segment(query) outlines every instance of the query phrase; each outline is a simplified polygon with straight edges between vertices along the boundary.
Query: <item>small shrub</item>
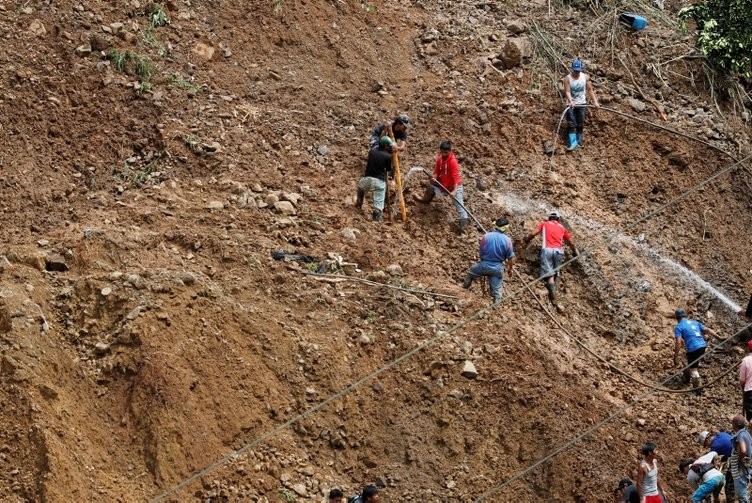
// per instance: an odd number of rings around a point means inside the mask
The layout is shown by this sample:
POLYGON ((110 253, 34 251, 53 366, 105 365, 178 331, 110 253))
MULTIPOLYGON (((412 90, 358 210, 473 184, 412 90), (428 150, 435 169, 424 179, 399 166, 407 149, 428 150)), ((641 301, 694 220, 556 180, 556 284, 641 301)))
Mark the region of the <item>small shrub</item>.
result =
POLYGON ((151 28, 157 28, 171 24, 164 7, 158 3, 153 3, 148 11, 148 16, 151 28))
POLYGON ((142 185, 151 174, 157 170, 157 166, 156 162, 152 162, 138 172, 136 174, 131 180, 131 186, 137 188, 141 187, 142 185))
POLYGON ((295 503, 297 500, 296 494, 286 488, 281 488, 280 487, 279 492, 283 500, 284 501, 288 503, 295 503))
POLYGON ((173 85, 181 89, 189 91, 194 94, 197 94, 201 92, 201 88, 194 84, 186 80, 178 74, 171 74, 167 79, 167 85, 173 85))
POLYGON ((108 50, 107 57, 117 71, 138 76, 142 82, 148 82, 155 72, 155 68, 153 64, 149 59, 129 50, 123 51, 115 48, 108 50))

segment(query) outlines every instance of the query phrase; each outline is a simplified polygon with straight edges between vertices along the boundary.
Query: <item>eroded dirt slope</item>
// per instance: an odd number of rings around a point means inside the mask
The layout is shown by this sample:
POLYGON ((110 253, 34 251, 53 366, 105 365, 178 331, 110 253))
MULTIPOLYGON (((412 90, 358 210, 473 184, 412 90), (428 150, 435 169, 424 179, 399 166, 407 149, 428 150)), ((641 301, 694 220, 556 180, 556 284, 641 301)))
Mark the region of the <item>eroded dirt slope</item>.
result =
MULTIPOLYGON (((580 247, 594 251, 563 274, 564 325, 605 359, 646 381, 658 382, 671 374, 673 310, 679 304, 727 336, 742 327, 727 304, 681 270, 690 269, 739 303, 750 293, 750 238, 741 231, 752 206, 749 171, 735 170, 641 224, 622 230, 728 164, 729 158, 702 144, 603 110, 590 115, 584 148, 565 156, 560 142, 553 160, 543 154, 543 141, 553 140, 562 105, 555 82, 572 56, 585 57, 603 105, 688 134, 740 158, 749 153, 748 130, 731 115, 723 119, 700 84, 690 85, 700 63, 685 59, 664 63, 689 46, 672 28, 670 12, 651 11, 651 30, 641 34, 621 33, 607 14, 558 6, 548 18, 546 3, 295 1, 168 2, 162 7, 171 24, 153 27, 154 7, 132 2, 0 3, 1 77, 3 261, 1 277, 2 415, 0 483, 7 501, 146 501, 467 318, 489 303, 478 284, 469 293, 458 286, 465 270, 475 260, 478 232, 456 236, 451 205, 438 201, 429 209, 409 204, 407 224, 376 224, 352 207, 355 180, 361 175, 370 128, 400 111, 414 121, 402 168, 432 165, 439 140, 451 138, 462 164, 468 207, 485 225, 503 213, 511 219, 524 281, 536 277, 535 246, 523 250, 518 243, 552 207, 562 209, 580 247), (436 297, 304 274, 339 256, 348 274, 402 287, 444 293, 436 297), (314 256, 314 265, 272 260, 276 249, 314 256), (128 50, 155 65, 148 80, 142 58, 116 67, 128 50), (506 64, 517 46, 521 62, 506 64)), ((589 354, 554 325, 525 291, 280 433, 171 496, 175 501, 316 501, 334 484, 353 492, 364 482, 379 482, 386 501, 470 501, 525 468, 622 406, 644 390, 589 354), (467 359, 480 371, 475 381, 459 375, 467 359)), ((678 448, 662 453, 667 467, 693 452, 693 432, 726 425, 726 417, 738 409, 733 372, 700 396, 656 395, 493 497, 491 501, 607 501, 615 481, 631 472, 640 444, 649 439, 678 448)), ((711 357, 705 373, 710 379, 739 360, 740 349, 730 347, 711 357)), ((684 481, 666 475, 675 495, 684 495, 684 481)), ((408 194, 419 191, 420 174, 407 179, 408 194)), ((508 294, 524 286, 517 276, 507 279, 508 294)))

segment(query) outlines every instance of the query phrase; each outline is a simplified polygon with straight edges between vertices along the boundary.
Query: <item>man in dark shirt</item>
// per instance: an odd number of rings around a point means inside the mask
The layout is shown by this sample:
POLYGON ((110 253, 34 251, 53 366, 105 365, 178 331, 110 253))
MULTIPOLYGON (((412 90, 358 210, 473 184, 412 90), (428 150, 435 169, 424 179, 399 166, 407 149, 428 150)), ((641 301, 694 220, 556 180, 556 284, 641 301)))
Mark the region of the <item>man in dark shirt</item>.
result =
POLYGON ((364 175, 358 183, 358 189, 356 201, 356 206, 361 209, 366 192, 373 193, 373 208, 372 217, 374 221, 381 221, 382 217, 387 189, 387 175, 393 172, 392 163, 392 151, 394 143, 389 136, 382 136, 379 140, 379 144, 377 148, 369 151, 367 164, 364 175))
POLYGON ((634 503, 639 503, 640 499, 636 489, 636 487, 630 479, 622 479, 619 483, 617 488, 614 492, 617 501, 621 502, 634 503))
POLYGON ((390 125, 390 123, 381 124, 375 127, 370 138, 370 149, 374 149, 379 146, 379 139, 384 136, 389 136, 390 129, 393 134, 396 142, 394 149, 401 152, 406 148, 406 143, 408 135, 407 130, 410 126, 410 121, 408 115, 402 114, 394 118, 390 125))

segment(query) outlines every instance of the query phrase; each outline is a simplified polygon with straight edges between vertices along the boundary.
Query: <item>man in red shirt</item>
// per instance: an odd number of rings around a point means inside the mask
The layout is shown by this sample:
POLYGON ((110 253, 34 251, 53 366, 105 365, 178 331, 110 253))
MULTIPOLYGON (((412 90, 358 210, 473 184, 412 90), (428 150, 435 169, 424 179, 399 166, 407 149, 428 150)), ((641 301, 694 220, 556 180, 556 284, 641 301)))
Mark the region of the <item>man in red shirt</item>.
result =
POLYGON ((560 213, 553 210, 548 216, 548 220, 539 223, 536 231, 527 236, 524 241, 526 246, 537 234, 542 234, 542 245, 540 257, 541 263, 541 276, 544 280, 550 302, 554 305, 559 312, 563 311, 562 306, 556 302, 556 282, 558 278, 558 269, 563 261, 564 253, 563 244, 566 243, 572 251, 573 255, 577 256, 578 252, 567 229, 560 222, 560 213))
POLYGON ((463 205, 463 192, 462 181, 458 162, 452 150, 452 144, 448 141, 443 141, 440 145, 440 153, 436 161, 432 179, 430 184, 426 186, 426 190, 422 198, 414 195, 415 200, 421 203, 428 204, 437 196, 451 195, 458 214, 459 222, 458 220, 459 233, 463 235, 468 223, 468 215, 463 205))

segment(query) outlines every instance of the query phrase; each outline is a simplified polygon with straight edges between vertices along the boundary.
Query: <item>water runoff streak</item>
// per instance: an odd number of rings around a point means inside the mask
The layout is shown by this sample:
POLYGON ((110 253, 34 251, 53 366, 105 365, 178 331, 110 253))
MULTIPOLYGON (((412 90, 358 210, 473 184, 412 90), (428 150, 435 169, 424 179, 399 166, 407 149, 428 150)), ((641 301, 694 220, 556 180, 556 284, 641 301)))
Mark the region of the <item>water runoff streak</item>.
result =
MULTIPOLYGON (((636 238, 624 235, 616 229, 593 220, 574 215, 567 215, 566 219, 574 223, 578 226, 595 232, 614 235, 614 241, 626 244, 634 248, 643 256, 648 258, 667 272, 684 283, 691 283, 700 287, 718 299, 727 307, 735 313, 739 312, 742 308, 727 296, 691 270, 664 256, 643 242, 644 236, 636 238)), ((522 198, 512 193, 499 193, 493 203, 504 207, 519 215, 526 215, 532 213, 543 214, 556 209, 544 203, 522 198)))

